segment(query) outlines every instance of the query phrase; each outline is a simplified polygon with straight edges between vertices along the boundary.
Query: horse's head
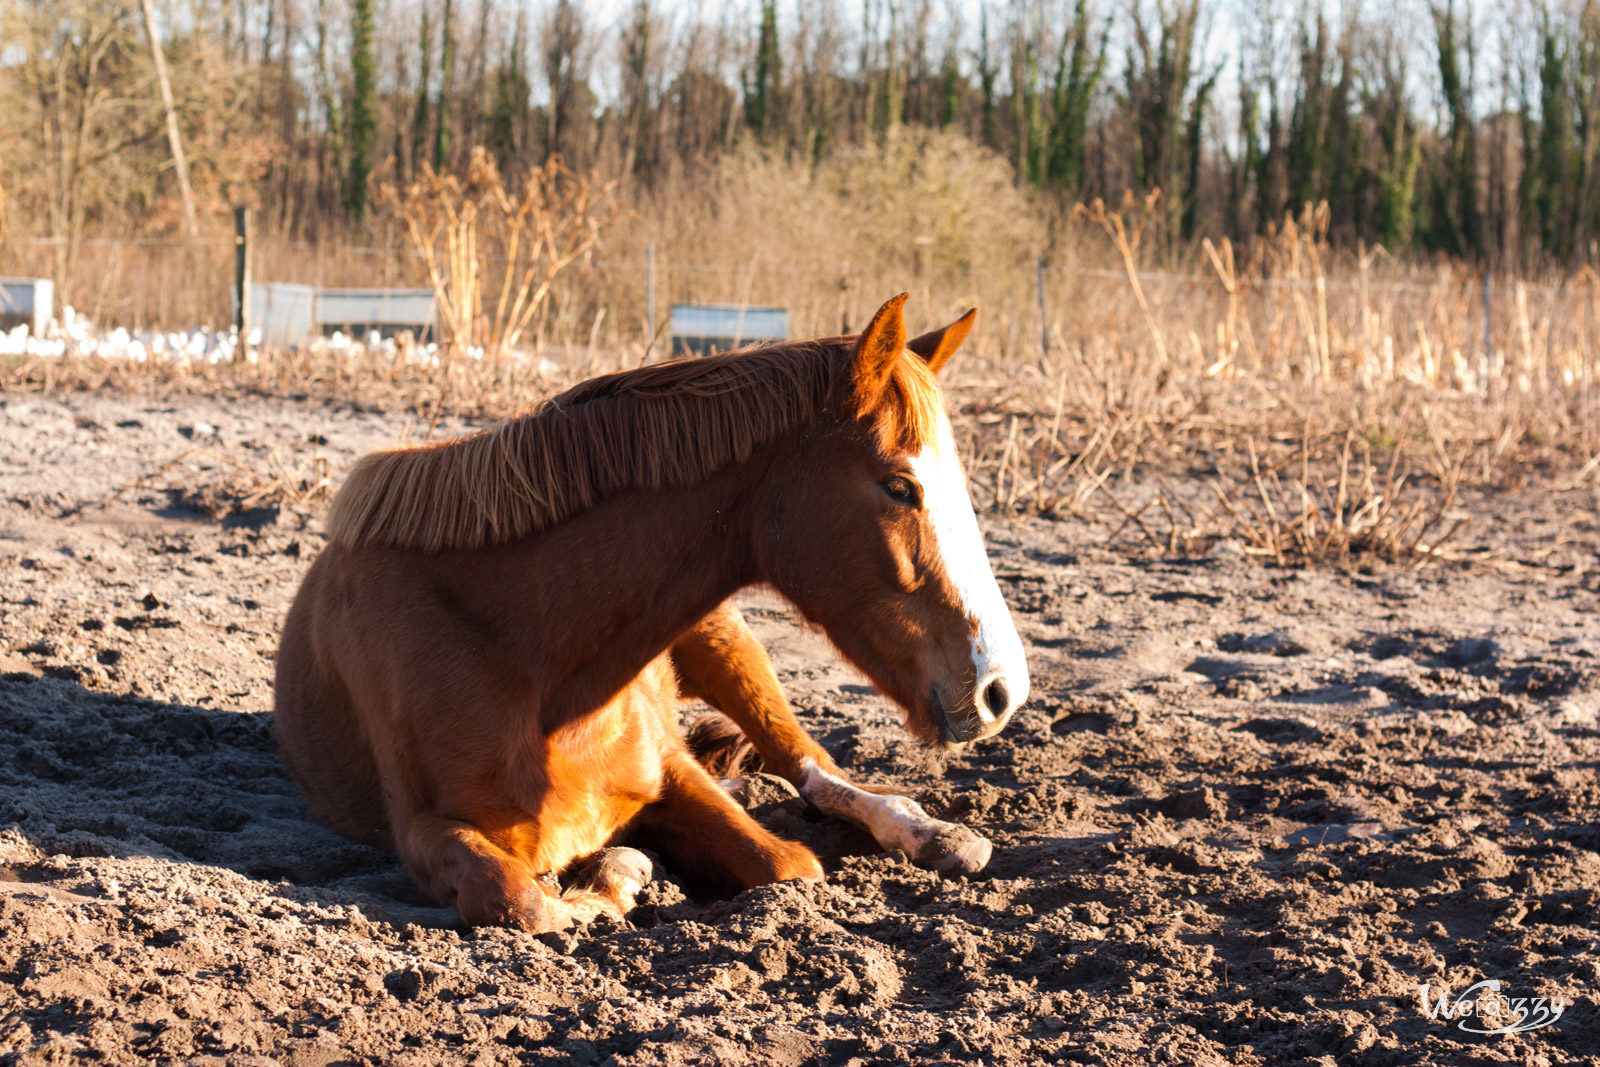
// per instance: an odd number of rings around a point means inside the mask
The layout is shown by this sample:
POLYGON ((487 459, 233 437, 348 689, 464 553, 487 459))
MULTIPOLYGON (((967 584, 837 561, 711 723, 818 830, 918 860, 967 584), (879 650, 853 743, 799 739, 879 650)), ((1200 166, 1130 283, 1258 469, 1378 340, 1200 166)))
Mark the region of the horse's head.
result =
POLYGON ((766 575, 884 692, 908 710, 908 728, 926 743, 956 744, 996 734, 1028 696, 1029 678, 1023 648, 988 561, 936 375, 973 327, 975 310, 944 329, 907 341, 902 314, 904 294, 886 303, 849 347, 848 359, 821 431, 803 438, 795 464, 783 471, 784 491, 775 494, 762 546, 766 575))

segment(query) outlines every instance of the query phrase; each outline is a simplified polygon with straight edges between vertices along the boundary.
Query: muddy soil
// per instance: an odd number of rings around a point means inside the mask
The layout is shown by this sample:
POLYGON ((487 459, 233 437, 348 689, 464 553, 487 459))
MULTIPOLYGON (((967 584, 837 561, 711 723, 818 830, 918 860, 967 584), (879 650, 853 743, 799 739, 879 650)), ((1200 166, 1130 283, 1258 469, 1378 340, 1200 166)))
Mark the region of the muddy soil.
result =
POLYGON ((985 518, 994 564, 1030 650, 1035 697, 1002 737, 955 756, 929 756, 909 744, 891 708, 767 594, 743 600, 813 732, 855 776, 900 784, 937 814, 979 827, 997 846, 988 870, 947 881, 774 793, 753 802, 761 819, 823 855, 830 878, 711 899, 662 870, 628 923, 547 936, 465 928, 416 893, 393 855, 349 842, 313 823, 273 756, 269 680, 280 617, 321 541, 319 472, 337 479, 359 453, 416 431, 404 418, 311 401, 8 395, 0 398, 0 1054, 4 1062, 768 1064, 978 1063, 1599 1063, 1600 632, 1595 491, 1546 487, 1465 501, 1476 521, 1457 543, 1489 563, 1343 571, 1276 569, 1225 544, 1204 558, 1130 558, 1097 522, 985 518), (1477 1034, 1502 1020, 1438 1015, 1486 979, 1511 1000, 1565 1002, 1559 1019, 1520 1033, 1477 1034))

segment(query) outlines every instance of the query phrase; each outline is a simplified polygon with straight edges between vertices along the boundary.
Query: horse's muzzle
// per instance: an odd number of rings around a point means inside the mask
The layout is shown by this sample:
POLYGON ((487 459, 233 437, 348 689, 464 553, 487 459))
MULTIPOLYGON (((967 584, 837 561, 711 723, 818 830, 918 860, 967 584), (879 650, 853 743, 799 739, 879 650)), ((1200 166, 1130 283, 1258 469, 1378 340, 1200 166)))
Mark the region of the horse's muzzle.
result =
POLYGON ((991 736, 1002 729, 1014 708, 1009 690, 1003 678, 997 674, 985 678, 975 689, 972 699, 965 702, 965 707, 954 710, 950 709, 936 689, 930 692, 929 706, 942 743, 951 746, 963 744, 991 736))

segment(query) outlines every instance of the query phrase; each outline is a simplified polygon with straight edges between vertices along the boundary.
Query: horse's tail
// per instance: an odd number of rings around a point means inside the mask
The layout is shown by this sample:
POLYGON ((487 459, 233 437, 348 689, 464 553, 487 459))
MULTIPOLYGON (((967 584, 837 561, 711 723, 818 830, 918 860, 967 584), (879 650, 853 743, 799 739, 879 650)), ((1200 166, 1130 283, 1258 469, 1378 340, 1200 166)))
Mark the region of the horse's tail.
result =
POLYGON ((690 754, 716 778, 729 778, 758 771, 762 768, 762 762, 753 745, 737 725, 721 713, 711 712, 700 715, 692 722, 684 734, 690 754))

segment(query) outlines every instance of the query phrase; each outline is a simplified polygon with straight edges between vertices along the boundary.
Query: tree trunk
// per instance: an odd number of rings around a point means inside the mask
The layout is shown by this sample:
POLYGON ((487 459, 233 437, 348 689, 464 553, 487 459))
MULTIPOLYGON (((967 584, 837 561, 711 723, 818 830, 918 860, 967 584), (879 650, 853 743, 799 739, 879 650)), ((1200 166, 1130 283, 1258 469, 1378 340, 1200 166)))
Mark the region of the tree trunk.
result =
POLYGON ((142 11, 165 113, 166 130, 182 201, 187 234, 192 238, 198 235, 198 218, 180 134, 169 71, 159 39, 151 0, 141 0, 142 11))

